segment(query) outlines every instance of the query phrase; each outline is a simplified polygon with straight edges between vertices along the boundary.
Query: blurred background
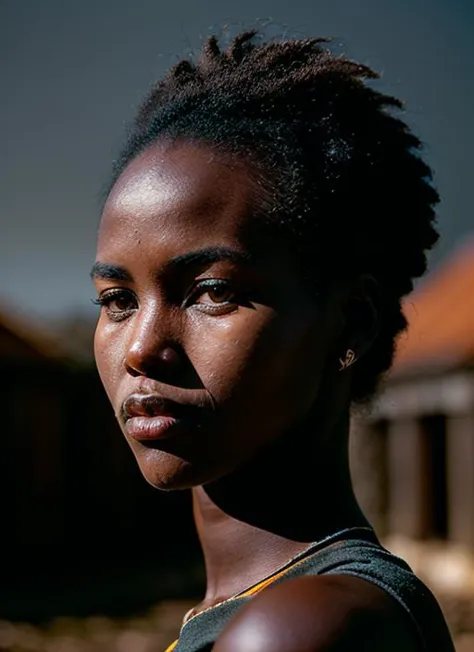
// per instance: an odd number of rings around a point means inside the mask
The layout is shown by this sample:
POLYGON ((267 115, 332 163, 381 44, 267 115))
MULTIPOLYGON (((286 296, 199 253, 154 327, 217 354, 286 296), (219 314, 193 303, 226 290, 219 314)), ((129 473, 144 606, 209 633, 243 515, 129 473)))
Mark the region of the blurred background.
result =
POLYGON ((355 415, 351 455, 357 494, 386 546, 407 559, 439 597, 461 652, 474 651, 474 201, 472 191, 474 133, 474 4, 469 0, 241 0, 174 1, 76 0, 1 0, 0 7, 0 68, 2 72, 0 210, 0 369, 3 392, 0 469, 1 528, 0 583, 0 650, 74 652, 159 651, 173 640, 183 614, 203 588, 203 572, 186 493, 164 495, 145 485, 116 426, 93 365, 91 343, 95 315, 88 272, 92 264, 101 193, 128 123, 150 84, 179 59, 194 53, 210 33, 225 33, 260 24, 272 33, 334 36, 337 49, 383 73, 379 88, 406 101, 406 118, 421 138, 442 199, 439 211, 440 244, 430 257, 431 272, 405 303, 411 328, 401 340, 396 364, 370 414, 355 415))

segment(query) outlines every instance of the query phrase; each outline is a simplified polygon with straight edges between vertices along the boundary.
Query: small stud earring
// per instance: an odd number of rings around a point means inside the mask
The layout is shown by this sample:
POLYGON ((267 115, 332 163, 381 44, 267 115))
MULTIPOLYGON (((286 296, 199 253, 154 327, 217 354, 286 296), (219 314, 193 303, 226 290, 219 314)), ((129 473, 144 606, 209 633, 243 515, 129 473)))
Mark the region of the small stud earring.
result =
POLYGON ((344 359, 340 358, 339 359, 340 366, 339 371, 343 371, 349 367, 355 362, 357 358, 356 354, 352 349, 348 349, 346 352, 345 358, 344 359))

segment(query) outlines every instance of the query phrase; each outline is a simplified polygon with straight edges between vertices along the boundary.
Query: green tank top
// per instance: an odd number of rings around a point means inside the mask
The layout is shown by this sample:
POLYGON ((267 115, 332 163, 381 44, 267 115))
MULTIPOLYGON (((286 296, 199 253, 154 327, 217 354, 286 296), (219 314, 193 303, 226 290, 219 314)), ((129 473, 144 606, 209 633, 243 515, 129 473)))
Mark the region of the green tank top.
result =
POLYGON ((432 593, 403 560, 383 548, 370 528, 351 528, 326 538, 295 557, 270 576, 241 593, 193 616, 186 621, 177 640, 169 646, 166 652, 210 652, 220 633, 240 608, 266 587, 303 576, 338 574, 351 575, 373 583, 388 593, 408 615, 418 638, 420 652, 456 652, 443 613, 432 593))

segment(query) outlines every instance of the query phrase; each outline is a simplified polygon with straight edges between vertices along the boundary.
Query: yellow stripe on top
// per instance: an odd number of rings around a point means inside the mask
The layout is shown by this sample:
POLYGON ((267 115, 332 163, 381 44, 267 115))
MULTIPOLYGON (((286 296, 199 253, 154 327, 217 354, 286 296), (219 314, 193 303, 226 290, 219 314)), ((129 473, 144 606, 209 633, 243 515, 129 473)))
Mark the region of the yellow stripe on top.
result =
MULTIPOLYGON (((253 595, 259 592, 288 572, 292 568, 298 564, 298 562, 289 567, 264 580, 252 587, 246 591, 235 596, 226 601, 231 601, 239 598, 248 597, 253 595)), ((164 652, 173 652, 177 645, 179 639, 176 639, 164 652)), ((195 616, 199 616, 199 611, 195 616)))
POLYGON ((239 594, 236 598, 240 598, 247 597, 254 595, 273 583, 292 569, 300 562, 297 562, 291 566, 268 578, 255 585, 243 593, 239 594))
MULTIPOLYGON (((291 564, 282 570, 270 576, 243 592, 235 595, 228 599, 192 616, 189 620, 184 623, 185 624, 201 614, 225 603, 235 601, 233 600, 252 596, 258 593, 273 583, 293 569, 306 561, 310 557, 316 552, 305 556, 299 560, 291 564)), ((176 648, 179 639, 171 644, 164 652, 171 652, 176 648)))
POLYGON ((282 570, 267 578, 242 593, 238 594, 235 598, 240 598, 252 596, 256 594, 264 589, 285 575, 291 570, 298 566, 307 561, 307 559, 314 555, 310 554, 288 566, 282 570))

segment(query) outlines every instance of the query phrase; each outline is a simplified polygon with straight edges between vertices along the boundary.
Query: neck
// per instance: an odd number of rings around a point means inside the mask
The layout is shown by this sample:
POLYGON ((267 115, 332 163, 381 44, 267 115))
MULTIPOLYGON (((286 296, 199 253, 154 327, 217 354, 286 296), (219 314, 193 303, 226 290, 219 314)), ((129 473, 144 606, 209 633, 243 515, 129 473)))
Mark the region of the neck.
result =
POLYGON ((207 579, 207 590, 204 607, 240 592, 269 575, 310 544, 343 529, 368 525, 355 499, 351 484, 347 451, 349 416, 345 415, 324 437, 314 437, 304 428, 285 437, 269 450, 267 449, 244 468, 214 483, 193 489, 194 516, 204 555, 207 579))

